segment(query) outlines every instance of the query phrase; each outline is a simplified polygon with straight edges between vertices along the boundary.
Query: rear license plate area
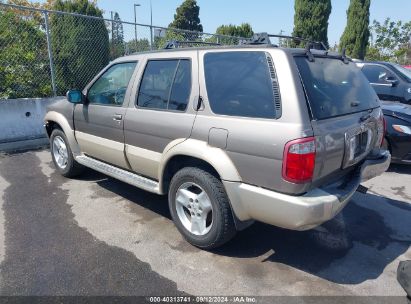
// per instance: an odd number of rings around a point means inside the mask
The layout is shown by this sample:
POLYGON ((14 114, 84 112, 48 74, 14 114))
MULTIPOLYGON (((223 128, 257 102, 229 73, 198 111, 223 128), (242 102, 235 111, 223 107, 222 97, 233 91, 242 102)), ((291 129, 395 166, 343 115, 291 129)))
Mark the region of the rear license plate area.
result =
POLYGON ((359 162, 370 150, 370 145, 372 138, 372 133, 371 129, 362 127, 362 128, 355 131, 356 132, 347 133, 345 137, 346 137, 346 147, 344 164, 343 168, 346 168, 350 166, 359 162))
POLYGON ((362 155, 367 150, 368 136, 368 130, 357 135, 350 139, 350 146, 351 158, 354 159, 362 155))

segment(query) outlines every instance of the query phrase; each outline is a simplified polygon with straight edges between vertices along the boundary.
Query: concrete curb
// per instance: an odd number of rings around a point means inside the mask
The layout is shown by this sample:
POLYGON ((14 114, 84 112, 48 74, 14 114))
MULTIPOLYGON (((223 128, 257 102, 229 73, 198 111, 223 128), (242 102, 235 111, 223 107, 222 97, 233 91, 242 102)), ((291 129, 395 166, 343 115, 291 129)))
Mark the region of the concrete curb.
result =
POLYGON ((18 141, 4 143, 0 143, 0 152, 10 153, 13 152, 19 152, 29 150, 44 148, 47 148, 49 145, 49 140, 46 136, 42 138, 34 139, 18 141))
POLYGON ((57 101, 66 98, 64 97, 55 97, 53 98, 26 98, 18 99, 0 100, 0 151, 10 152, 43 147, 48 145, 47 135, 44 128, 44 118, 47 106, 57 101))

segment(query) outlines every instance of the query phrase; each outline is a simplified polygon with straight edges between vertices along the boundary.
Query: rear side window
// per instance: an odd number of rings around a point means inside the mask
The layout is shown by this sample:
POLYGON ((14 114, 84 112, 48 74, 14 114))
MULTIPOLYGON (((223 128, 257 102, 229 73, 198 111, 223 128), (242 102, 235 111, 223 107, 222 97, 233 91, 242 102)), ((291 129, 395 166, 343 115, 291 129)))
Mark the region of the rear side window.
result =
POLYGON ((137 99, 137 103, 139 107, 157 109, 182 111, 186 111, 191 89, 191 62, 188 60, 154 60, 148 62, 146 67, 140 87, 137 99))
POLYGON ((247 117, 264 118, 276 118, 276 109, 274 93, 273 89, 278 89, 274 69, 270 70, 265 52, 246 51, 248 52, 227 52, 207 53, 204 58, 205 76, 207 92, 211 108, 214 113, 224 115, 247 117))
POLYGON ((370 109, 379 106, 378 97, 361 71, 354 63, 344 64, 342 60, 329 58, 315 58, 315 62, 311 62, 305 57, 295 57, 295 58, 308 99, 314 119, 324 119, 342 115, 345 115, 370 109))

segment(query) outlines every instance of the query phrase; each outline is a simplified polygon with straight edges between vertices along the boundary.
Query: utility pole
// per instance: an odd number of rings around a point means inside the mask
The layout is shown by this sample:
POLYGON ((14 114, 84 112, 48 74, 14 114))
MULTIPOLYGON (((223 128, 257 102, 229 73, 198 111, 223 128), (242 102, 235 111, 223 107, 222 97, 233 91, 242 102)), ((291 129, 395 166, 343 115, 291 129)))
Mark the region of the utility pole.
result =
POLYGON ((113 41, 114 26, 114 21, 113 23, 114 17, 114 12, 112 11, 110 11, 111 15, 111 38, 113 41))
POLYGON ((111 57, 113 53, 114 55, 114 41, 113 37, 114 29, 114 20, 113 22, 114 18, 113 13, 115 12, 111 11, 110 10, 111 16, 111 33, 110 50, 110 55, 111 57))
MULTIPOLYGON (((279 47, 282 47, 283 45, 283 41, 281 37, 279 37, 279 47)), ((282 30, 281 29, 279 34, 280 36, 283 35, 284 31, 282 30)))
POLYGON ((153 48, 153 20, 152 5, 152 1, 150 0, 150 19, 151 19, 150 23, 150 27, 151 43, 151 51, 153 48))
POLYGON ((137 50, 137 18, 136 7, 142 6, 139 4, 134 4, 134 15, 135 31, 135 47, 137 50))

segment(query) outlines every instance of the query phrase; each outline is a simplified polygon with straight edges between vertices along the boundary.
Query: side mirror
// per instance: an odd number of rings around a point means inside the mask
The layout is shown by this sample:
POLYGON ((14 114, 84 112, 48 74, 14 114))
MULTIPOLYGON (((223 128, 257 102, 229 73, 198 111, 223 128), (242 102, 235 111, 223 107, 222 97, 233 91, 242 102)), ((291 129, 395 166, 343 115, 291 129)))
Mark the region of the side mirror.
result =
POLYGON ((68 101, 71 103, 75 104, 79 104, 83 103, 83 95, 81 91, 77 90, 69 90, 66 95, 68 101))
POLYGON ((392 76, 387 76, 389 77, 386 77, 385 81, 392 85, 393 87, 398 85, 399 81, 398 79, 392 76))

